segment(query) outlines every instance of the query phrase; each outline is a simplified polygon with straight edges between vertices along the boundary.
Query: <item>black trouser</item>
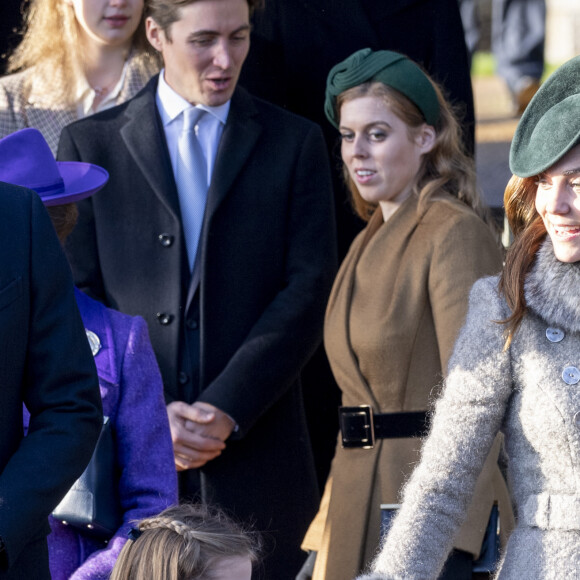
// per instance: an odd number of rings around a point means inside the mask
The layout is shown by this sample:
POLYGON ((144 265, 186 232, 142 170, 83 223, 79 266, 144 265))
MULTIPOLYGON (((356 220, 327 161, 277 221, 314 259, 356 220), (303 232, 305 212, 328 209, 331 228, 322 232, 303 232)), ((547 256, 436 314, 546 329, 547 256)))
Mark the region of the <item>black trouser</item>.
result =
POLYGON ((450 554, 445 564, 442 572, 438 580, 472 580, 473 555, 471 553, 460 550, 454 549, 450 554))

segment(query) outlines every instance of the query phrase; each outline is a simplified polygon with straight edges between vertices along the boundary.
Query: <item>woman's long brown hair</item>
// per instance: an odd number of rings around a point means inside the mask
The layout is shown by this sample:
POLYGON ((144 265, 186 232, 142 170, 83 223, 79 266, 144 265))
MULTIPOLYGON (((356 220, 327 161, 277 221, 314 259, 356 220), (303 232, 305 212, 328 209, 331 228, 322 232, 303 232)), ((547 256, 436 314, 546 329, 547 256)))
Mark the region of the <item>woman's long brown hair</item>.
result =
POLYGON ((521 323, 527 309, 524 291, 525 280, 534 262, 536 254, 547 233, 543 222, 535 207, 535 200, 537 188, 537 177, 520 178, 514 175, 509 181, 504 194, 504 205, 509 224, 514 236, 514 241, 507 252, 504 266, 500 279, 499 288, 512 312, 510 316, 501 322, 506 325, 506 349, 510 345, 514 335, 521 323))
MULTIPOLYGON (((464 202, 487 222, 488 212, 476 188, 475 166, 472 159, 465 153, 460 127, 453 109, 444 97, 442 89, 430 79, 438 98, 441 115, 435 126, 436 134, 435 144, 431 151, 425 155, 417 179, 415 190, 421 204, 427 204, 437 193, 444 191, 464 202)), ((344 103, 361 97, 372 96, 382 99, 395 115, 408 126, 409 139, 412 139, 414 132, 425 123, 424 117, 417 107, 404 95, 391 87, 379 82, 368 82, 348 89, 338 96, 336 106, 340 117, 341 108, 344 103)), ((368 202, 362 198, 355 184, 351 179, 345 166, 343 164, 343 174, 351 195, 351 200, 355 213, 367 222, 378 204, 368 202)))

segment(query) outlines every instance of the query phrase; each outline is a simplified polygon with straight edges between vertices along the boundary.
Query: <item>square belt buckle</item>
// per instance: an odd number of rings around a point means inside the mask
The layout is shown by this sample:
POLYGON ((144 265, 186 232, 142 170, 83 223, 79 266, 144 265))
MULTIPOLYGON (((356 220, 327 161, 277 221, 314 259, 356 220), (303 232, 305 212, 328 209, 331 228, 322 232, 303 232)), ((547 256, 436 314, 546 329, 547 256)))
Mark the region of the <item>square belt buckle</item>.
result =
POLYGON ((339 422, 343 448, 357 448, 370 449, 374 447, 375 439, 374 435, 373 412, 371 407, 367 405, 351 406, 353 407, 343 406, 339 407, 339 422))

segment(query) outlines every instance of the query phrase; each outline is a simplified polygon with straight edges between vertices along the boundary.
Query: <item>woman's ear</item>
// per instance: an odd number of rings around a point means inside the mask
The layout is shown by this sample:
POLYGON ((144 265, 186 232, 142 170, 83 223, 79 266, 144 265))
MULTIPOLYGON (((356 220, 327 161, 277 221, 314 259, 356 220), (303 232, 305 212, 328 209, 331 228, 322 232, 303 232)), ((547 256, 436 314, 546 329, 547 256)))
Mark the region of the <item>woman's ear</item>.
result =
POLYGON ((419 129, 415 140, 417 145, 421 150, 422 155, 431 151, 435 144, 436 138, 436 132, 433 126, 424 123, 419 129))

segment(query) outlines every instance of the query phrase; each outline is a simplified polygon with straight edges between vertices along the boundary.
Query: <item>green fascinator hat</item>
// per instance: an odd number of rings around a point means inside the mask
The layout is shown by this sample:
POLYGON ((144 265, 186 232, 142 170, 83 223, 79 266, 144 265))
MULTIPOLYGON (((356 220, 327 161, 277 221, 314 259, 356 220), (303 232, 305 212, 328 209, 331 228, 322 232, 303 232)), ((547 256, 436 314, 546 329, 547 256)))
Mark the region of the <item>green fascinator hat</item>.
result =
POLYGON ((553 73, 539 89, 524 112, 517 127, 511 146, 509 163, 511 172, 520 177, 530 177, 540 174, 556 163, 575 146, 580 143, 580 55, 564 63, 553 73))
POLYGON ((399 91, 415 104, 421 112, 429 125, 435 125, 439 119, 440 113, 439 101, 433 85, 419 66, 402 54, 391 51, 372 51, 369 47, 356 52, 343 61, 332 68, 327 79, 325 103, 325 113, 331 124, 338 128, 339 122, 336 106, 336 99, 339 94, 353 87, 369 82, 380 82, 399 91))

